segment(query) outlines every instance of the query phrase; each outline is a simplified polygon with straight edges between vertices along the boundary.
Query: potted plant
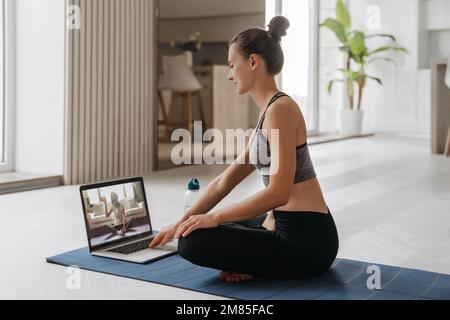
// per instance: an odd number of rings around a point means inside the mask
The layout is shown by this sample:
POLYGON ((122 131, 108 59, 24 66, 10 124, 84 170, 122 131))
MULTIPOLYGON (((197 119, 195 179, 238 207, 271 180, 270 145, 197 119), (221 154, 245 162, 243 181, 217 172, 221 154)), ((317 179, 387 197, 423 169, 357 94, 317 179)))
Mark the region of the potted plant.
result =
POLYGON ((368 79, 375 81, 381 85, 382 83, 381 79, 367 74, 366 67, 372 63, 381 60, 396 63, 392 59, 378 55, 387 51, 399 51, 409 53, 406 49, 397 45, 396 38, 390 34, 373 34, 367 35, 361 31, 353 29, 350 15, 348 10, 341 0, 337 0, 336 7, 336 19, 328 18, 319 26, 329 28, 336 36, 342 45, 339 50, 345 53, 346 57, 346 66, 338 70, 342 72, 343 79, 335 79, 330 81, 328 85, 328 92, 331 93, 334 82, 341 82, 345 84, 349 108, 340 110, 340 121, 341 133, 346 134, 357 134, 361 133, 363 115, 362 104, 363 93, 368 79), (373 49, 366 48, 366 39, 382 37, 392 40, 390 44, 373 49))
POLYGON ((189 36, 188 40, 175 39, 170 42, 171 47, 176 47, 182 50, 184 55, 185 55, 187 63, 191 68, 193 64, 193 60, 192 53, 200 50, 202 46, 202 42, 200 39, 200 32, 198 31, 196 32, 195 32, 189 36))

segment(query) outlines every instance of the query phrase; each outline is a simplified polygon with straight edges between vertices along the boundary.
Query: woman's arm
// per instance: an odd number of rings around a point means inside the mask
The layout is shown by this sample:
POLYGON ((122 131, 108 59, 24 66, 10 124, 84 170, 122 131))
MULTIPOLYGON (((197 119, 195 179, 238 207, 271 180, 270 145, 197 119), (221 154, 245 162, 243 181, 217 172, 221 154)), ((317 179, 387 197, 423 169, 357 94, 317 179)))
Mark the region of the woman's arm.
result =
MULTIPOLYGON (((163 246, 169 241, 174 238, 178 238, 177 231, 179 231, 181 226, 193 218, 204 217, 210 218, 212 216, 206 213, 210 210, 228 194, 237 185, 255 170, 255 167, 249 163, 249 158, 248 145, 246 148, 230 166, 220 175, 213 180, 202 193, 202 195, 196 203, 186 212, 182 218, 175 223, 163 229, 153 240, 148 247, 153 248, 159 245, 163 246)), ((216 225, 210 225, 210 227, 214 227, 216 225)))
POLYGON ((121 219, 123 223, 124 225, 126 221, 126 215, 125 208, 121 208, 121 219))
POLYGON ((249 163, 249 156, 248 145, 244 150, 228 168, 221 174, 208 184, 208 185, 197 202, 189 209, 180 220, 181 223, 193 215, 205 214, 230 193, 235 187, 255 170, 255 167, 249 163))
POLYGON ((126 216, 125 209, 123 208, 121 208, 121 214, 122 226, 121 231, 123 236, 124 235, 126 231, 125 229, 126 225, 126 216))
POLYGON ((109 211, 107 209, 107 203, 108 202, 104 201, 105 205, 106 216, 108 219, 111 214, 114 208, 114 203, 111 203, 111 207, 109 211))
POLYGON ((264 126, 268 133, 268 139, 271 151, 270 182, 268 187, 243 201, 224 208, 213 213, 213 218, 218 224, 236 221, 258 215, 284 205, 288 202, 291 189, 292 189, 296 165, 296 135, 298 122, 291 120, 298 118, 299 111, 289 102, 282 102, 281 101, 273 104, 271 109, 267 112, 264 126))
POLYGON ((266 188, 243 201, 216 211, 216 212, 204 215, 193 215, 179 225, 175 234, 175 238, 185 237, 195 230, 205 228, 212 228, 224 223, 237 221, 264 213, 268 211, 284 205, 288 203, 293 184, 296 166, 296 137, 298 122, 291 120, 298 118, 299 108, 291 103, 278 103, 276 102, 269 111, 266 116, 266 121, 265 126, 271 134, 268 137, 271 151, 270 182, 266 188))

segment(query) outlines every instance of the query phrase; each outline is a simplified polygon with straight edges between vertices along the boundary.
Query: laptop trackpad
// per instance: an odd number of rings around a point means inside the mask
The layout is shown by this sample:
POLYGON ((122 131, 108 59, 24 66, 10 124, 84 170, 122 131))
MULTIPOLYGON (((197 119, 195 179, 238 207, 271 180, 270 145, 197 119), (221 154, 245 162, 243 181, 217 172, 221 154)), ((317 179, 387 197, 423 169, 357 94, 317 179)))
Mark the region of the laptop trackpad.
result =
POLYGON ((174 251, 172 250, 177 250, 178 244, 178 239, 174 239, 168 242, 163 246, 158 246, 155 248, 153 249, 158 249, 169 250, 174 251))
POLYGON ((145 259, 149 259, 161 256, 162 255, 172 252, 176 251, 174 250, 166 250, 160 249, 154 248, 156 249, 148 249, 139 251, 131 255, 130 256, 134 259, 141 259, 139 258, 145 259))

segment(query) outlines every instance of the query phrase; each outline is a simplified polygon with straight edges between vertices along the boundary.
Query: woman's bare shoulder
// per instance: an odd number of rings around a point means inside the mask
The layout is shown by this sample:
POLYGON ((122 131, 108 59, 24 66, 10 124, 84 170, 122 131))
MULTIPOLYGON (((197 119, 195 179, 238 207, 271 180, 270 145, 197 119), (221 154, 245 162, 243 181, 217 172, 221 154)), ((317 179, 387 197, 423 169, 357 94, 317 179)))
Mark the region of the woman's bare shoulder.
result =
POLYGON ((266 118, 268 123, 273 122, 281 122, 279 123, 287 122, 292 123, 292 119, 296 119, 300 120, 304 118, 303 117, 299 106, 295 100, 288 96, 286 96, 278 99, 272 104, 266 113, 266 118))

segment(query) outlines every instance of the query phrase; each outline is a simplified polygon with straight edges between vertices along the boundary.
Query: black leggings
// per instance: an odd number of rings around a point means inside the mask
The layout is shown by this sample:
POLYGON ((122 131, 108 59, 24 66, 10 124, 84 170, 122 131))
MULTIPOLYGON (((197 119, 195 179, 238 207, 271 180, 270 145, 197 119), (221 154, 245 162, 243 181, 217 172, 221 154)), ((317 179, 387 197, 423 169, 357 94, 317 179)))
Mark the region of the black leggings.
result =
POLYGON ((274 210, 276 231, 271 231, 264 228, 262 224, 267 214, 233 223, 224 224, 215 228, 199 229, 192 232, 186 237, 180 237, 178 243, 178 251, 181 256, 195 264, 215 269, 239 272, 264 277, 303 279, 317 276, 329 269, 337 255, 339 243, 336 226, 329 210, 327 214, 308 211, 287 212, 274 210))

